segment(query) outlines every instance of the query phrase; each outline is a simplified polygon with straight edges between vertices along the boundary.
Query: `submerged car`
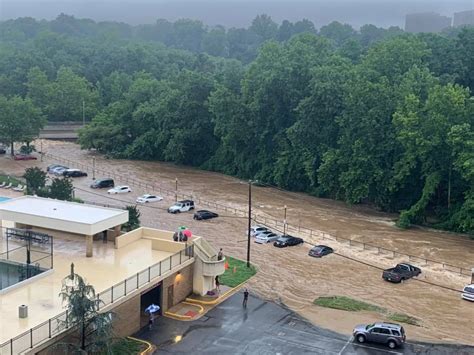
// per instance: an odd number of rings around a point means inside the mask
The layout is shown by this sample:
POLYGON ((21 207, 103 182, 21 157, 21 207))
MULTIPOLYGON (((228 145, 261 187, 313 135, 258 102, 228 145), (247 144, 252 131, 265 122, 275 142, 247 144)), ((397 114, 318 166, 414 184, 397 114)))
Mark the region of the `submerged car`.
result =
POLYGON ((96 189, 103 188, 114 187, 114 180, 110 178, 102 178, 104 179, 99 179, 93 182, 90 186, 91 188, 96 189))
POLYGON ((281 237, 275 233, 269 231, 267 232, 258 234, 255 239, 255 242, 260 244, 264 244, 278 240, 281 237))
POLYGON ((137 198, 136 202, 139 203, 143 203, 158 202, 163 200, 163 197, 155 195, 149 194, 145 194, 137 198))
POLYGON ((461 295, 462 298, 469 301, 473 301, 474 303, 474 284, 470 284, 470 285, 465 286, 461 295))
POLYGON ((37 157, 33 156, 34 155, 24 154, 16 154, 18 155, 14 155, 14 160, 37 160, 37 157))
POLYGON ((107 191, 108 194, 117 194, 128 193, 132 192, 132 191, 129 186, 123 185, 121 186, 117 186, 107 191))
POLYGON ((197 211, 196 211, 193 217, 194 220, 203 220, 210 219, 218 217, 218 214, 207 210, 199 210, 197 211))
POLYGON ((267 228, 262 226, 256 225, 257 226, 252 226, 250 229, 250 236, 252 237, 256 237, 256 235, 257 235, 264 232, 272 232, 267 228))
POLYGON ((312 247, 308 254, 309 256, 316 257, 322 257, 329 254, 333 253, 334 251, 331 247, 323 245, 317 245, 317 246, 312 247))
POLYGON ((63 171, 63 176, 68 177, 87 177, 87 173, 82 171, 78 169, 68 169, 63 171))
POLYGON ((304 243, 304 240, 301 238, 288 235, 283 235, 277 239, 274 243, 273 245, 277 247, 284 248, 282 247, 292 246, 304 243))
POLYGON ((403 327, 397 324, 383 322, 385 323, 375 323, 366 325, 362 324, 355 327, 353 331, 353 336, 359 343, 370 342, 385 344, 391 349, 401 346, 406 340, 405 332, 403 327))
POLYGON ((393 268, 387 269, 383 271, 382 278, 387 281, 397 283, 402 282, 410 278, 415 277, 421 274, 421 269, 417 267, 407 263, 400 263, 393 268))

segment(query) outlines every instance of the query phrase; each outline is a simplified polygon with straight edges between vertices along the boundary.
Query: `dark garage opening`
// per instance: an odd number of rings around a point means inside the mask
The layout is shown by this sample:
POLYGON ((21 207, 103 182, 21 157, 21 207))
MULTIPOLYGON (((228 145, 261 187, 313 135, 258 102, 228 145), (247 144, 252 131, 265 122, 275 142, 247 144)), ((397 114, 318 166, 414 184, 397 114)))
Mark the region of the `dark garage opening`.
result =
POLYGON ((162 305, 161 301, 162 287, 161 281, 160 283, 145 293, 141 294, 140 312, 141 314, 140 327, 144 327, 148 324, 149 314, 145 313, 145 309, 152 304, 158 305, 161 309, 154 315, 162 315, 162 305))

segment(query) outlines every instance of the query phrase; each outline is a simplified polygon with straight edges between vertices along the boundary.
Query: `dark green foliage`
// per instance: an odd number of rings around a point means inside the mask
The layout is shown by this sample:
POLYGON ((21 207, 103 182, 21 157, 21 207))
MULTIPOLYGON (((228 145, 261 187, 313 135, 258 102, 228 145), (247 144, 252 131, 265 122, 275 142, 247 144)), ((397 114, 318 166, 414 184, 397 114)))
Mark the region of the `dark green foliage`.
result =
MULTIPOLYGON (((425 223, 467 233, 474 233, 474 147, 473 58, 474 28, 467 28, 435 34, 407 34, 395 27, 385 29, 367 24, 357 31, 349 25, 333 22, 317 31, 309 20, 277 24, 267 15, 257 16, 249 28, 206 27, 201 22, 187 19, 174 22, 159 20, 154 24, 137 26, 77 19, 63 14, 53 21, 15 20, 0 23, 0 127, 0 140, 31 142, 40 124, 26 125, 25 117, 39 117, 40 109, 49 120, 82 120, 82 101, 88 125, 80 131, 79 142, 84 149, 96 149, 112 157, 167 161, 214 170, 248 179, 255 179, 289 189, 342 200, 351 203, 368 203, 386 211, 402 213, 398 224, 404 228, 414 223, 425 223), (33 132, 24 132, 24 127, 35 127, 33 132)), ((38 189, 38 194, 48 195, 50 191, 38 189)))
POLYGON ((71 337, 75 341, 68 343, 58 343, 54 345, 57 350, 62 350, 66 353, 83 354, 100 353, 98 352, 110 353, 111 348, 113 341, 113 336, 112 321, 114 316, 112 312, 99 312, 99 307, 104 304, 96 295, 94 287, 86 283, 82 277, 74 272, 74 265, 71 263, 71 273, 63 279, 62 288, 59 295, 66 307, 67 312, 67 316, 65 320, 58 320, 60 328, 66 327, 76 327, 77 332, 72 333, 71 337), (78 334, 75 338, 74 334, 78 334))
POLYGON ((71 201, 73 198, 74 187, 71 178, 54 178, 51 185, 49 187, 49 192, 48 197, 60 200, 71 201))
POLYGON ((122 229, 127 232, 136 229, 140 227, 140 212, 137 206, 135 205, 129 205, 125 207, 129 214, 129 217, 128 222, 122 225, 122 229))
POLYGON ((26 169, 23 177, 25 178, 27 187, 27 194, 36 194, 39 190, 44 189, 46 182, 46 176, 47 176, 46 172, 41 169, 37 167, 32 167, 26 169))

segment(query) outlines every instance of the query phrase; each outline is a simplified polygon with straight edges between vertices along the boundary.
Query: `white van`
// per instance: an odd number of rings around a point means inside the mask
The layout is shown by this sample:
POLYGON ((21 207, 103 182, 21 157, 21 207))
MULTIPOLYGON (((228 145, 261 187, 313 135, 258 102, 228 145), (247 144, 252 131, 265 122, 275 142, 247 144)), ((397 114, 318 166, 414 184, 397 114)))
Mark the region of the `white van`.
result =
POLYGON ((462 294, 462 298, 469 301, 474 301, 474 284, 472 284, 464 287, 462 294))

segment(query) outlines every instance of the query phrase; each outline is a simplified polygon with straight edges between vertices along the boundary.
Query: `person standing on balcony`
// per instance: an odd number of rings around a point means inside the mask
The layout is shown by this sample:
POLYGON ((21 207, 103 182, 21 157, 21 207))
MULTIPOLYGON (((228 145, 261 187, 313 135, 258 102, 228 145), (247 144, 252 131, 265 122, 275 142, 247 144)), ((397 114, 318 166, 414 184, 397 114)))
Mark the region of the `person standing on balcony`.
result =
POLYGON ((217 260, 220 261, 222 260, 224 256, 223 251, 223 250, 221 247, 220 249, 217 256, 217 260))

